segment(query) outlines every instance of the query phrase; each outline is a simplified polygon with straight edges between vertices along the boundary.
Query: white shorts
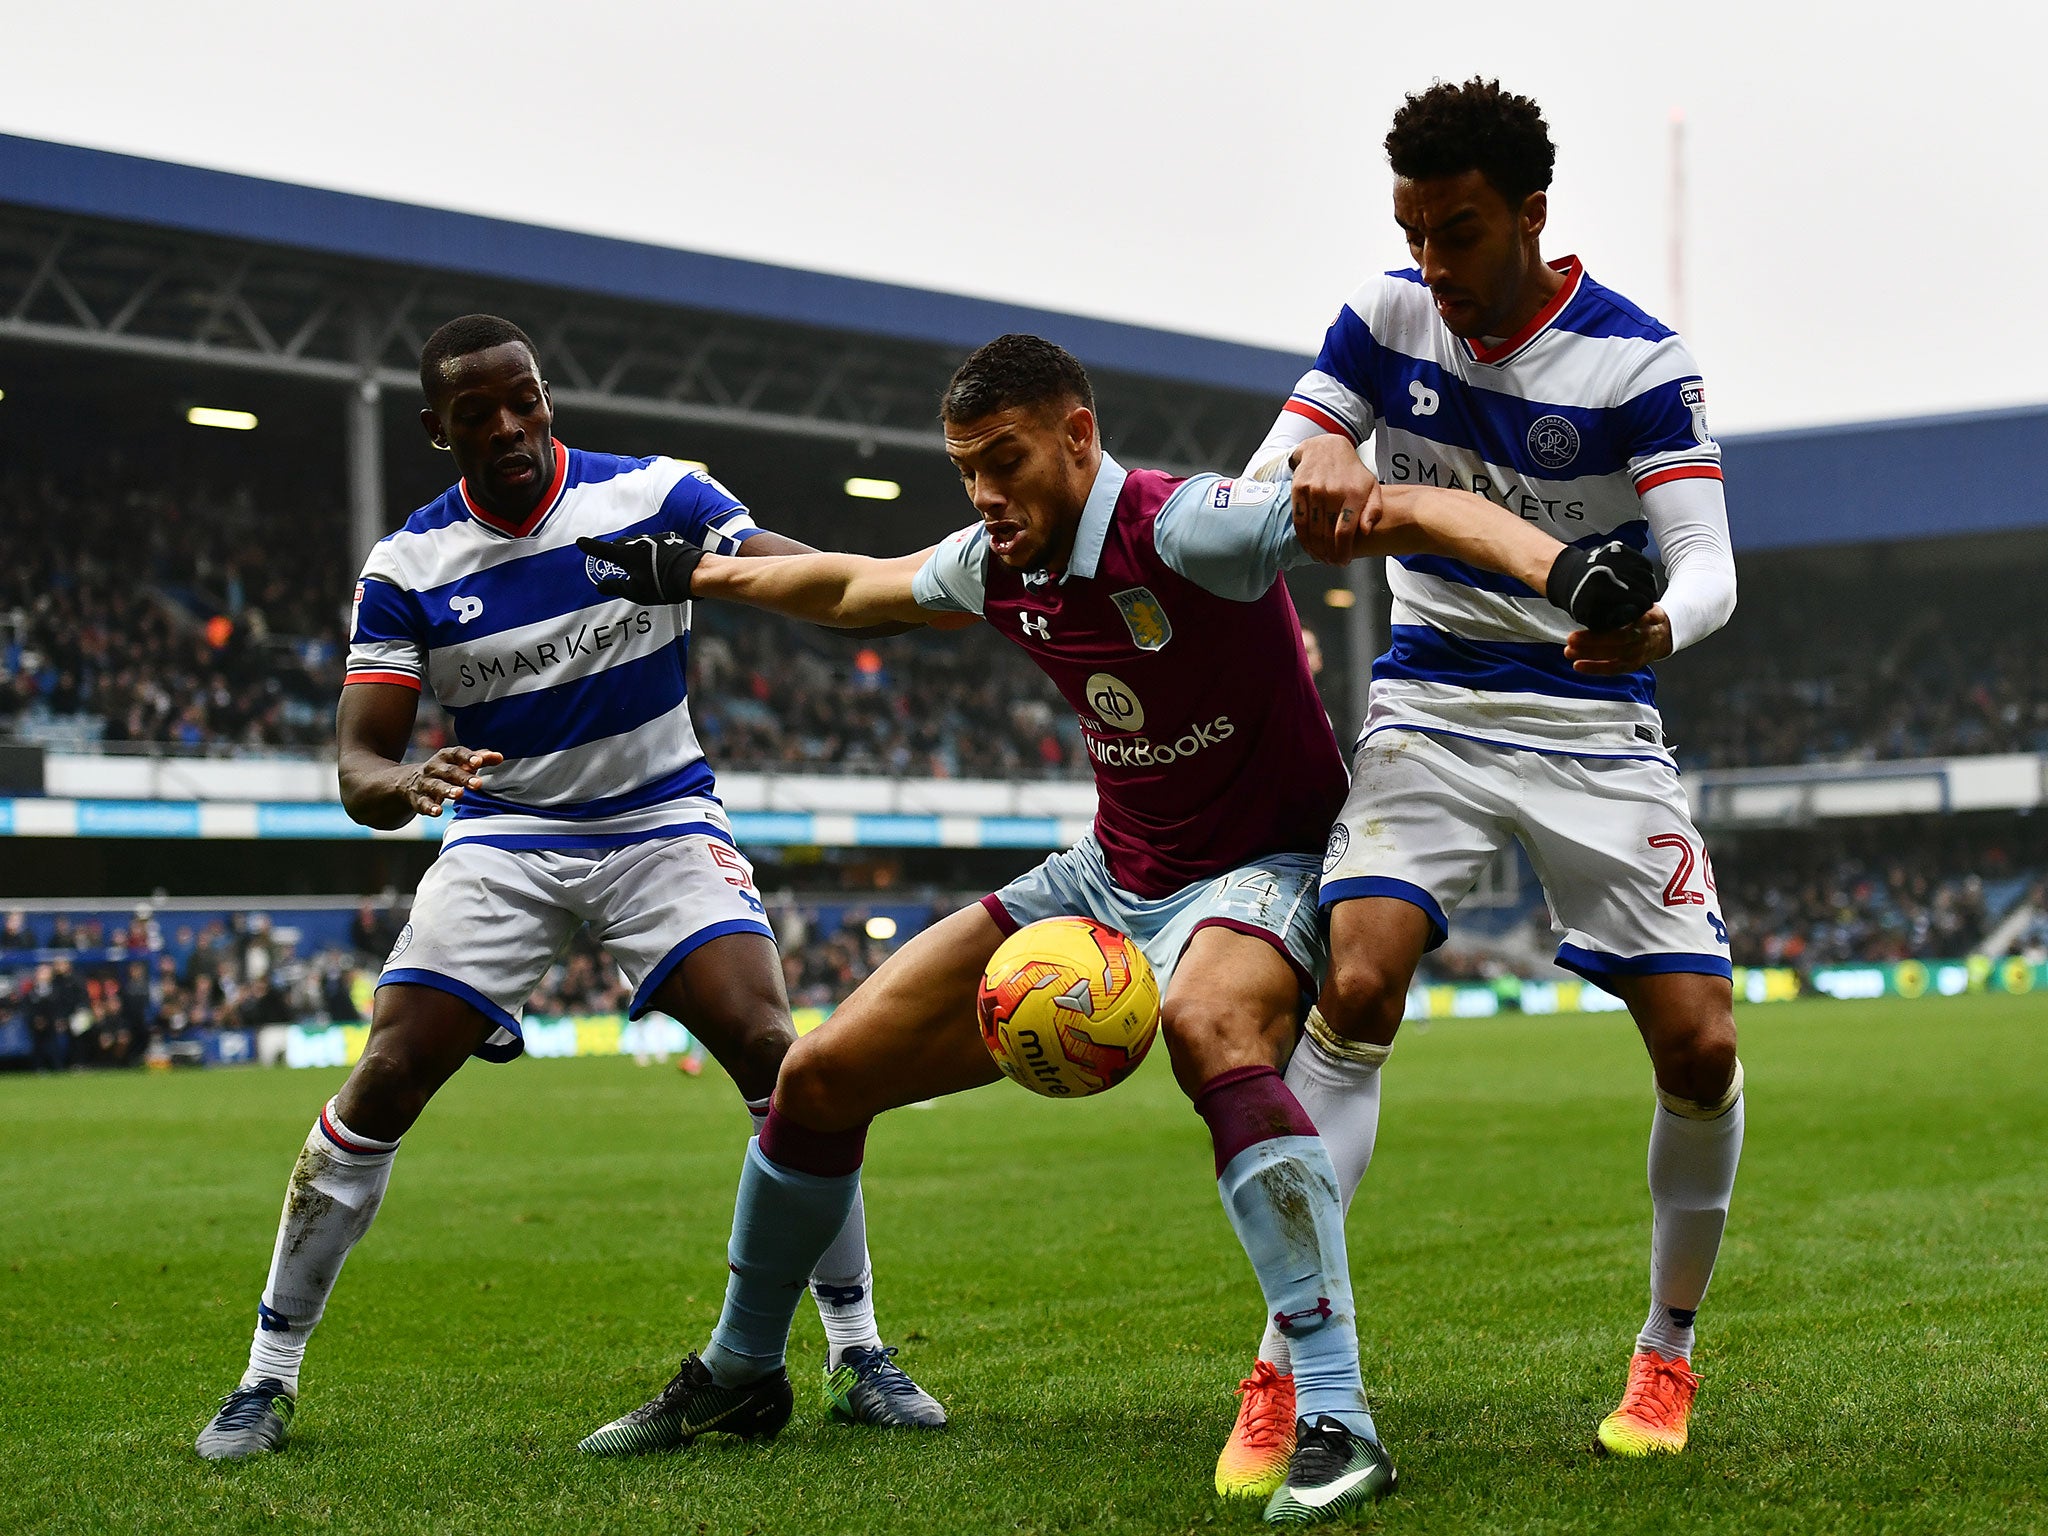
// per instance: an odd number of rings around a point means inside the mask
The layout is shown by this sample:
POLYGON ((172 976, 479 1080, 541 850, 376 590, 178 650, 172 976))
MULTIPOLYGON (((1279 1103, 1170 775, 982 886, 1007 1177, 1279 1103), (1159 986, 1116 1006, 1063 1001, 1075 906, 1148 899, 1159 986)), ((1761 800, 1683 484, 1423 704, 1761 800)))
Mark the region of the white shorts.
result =
POLYGON ((445 847, 420 883, 409 920, 387 959, 377 984, 410 983, 448 992, 472 1004, 498 1027, 476 1053, 491 1061, 509 1061, 524 1051, 520 1016, 528 996, 570 941, 579 923, 586 922, 635 987, 629 1014, 636 1019, 650 1007, 653 994, 688 954, 711 940, 732 933, 757 933, 774 940, 747 861, 730 842, 707 832, 590 851, 508 848, 464 840, 445 847))
POLYGON ((1049 916, 1088 916, 1137 940, 1165 995, 1179 959, 1196 932, 1211 926, 1225 927, 1269 943, 1292 968, 1310 1002, 1319 990, 1328 955, 1315 896, 1316 872, 1313 854, 1278 853, 1156 899, 1143 898, 1114 884, 1098 842, 1093 834, 982 900, 982 904, 1006 935, 1049 916))
POLYGON ((1519 838, 1541 882, 1561 941, 1557 963, 1591 980, 1664 973, 1731 975, 1727 932, 1702 838, 1693 825, 1678 774, 1670 764, 1649 758, 1582 758, 1508 747, 1394 726, 1366 736, 1354 756, 1352 786, 1326 853, 1320 899, 1325 908, 1351 898, 1382 896, 1406 900, 1426 912, 1433 927, 1429 949, 1445 941, 1453 913, 1491 858, 1519 838))

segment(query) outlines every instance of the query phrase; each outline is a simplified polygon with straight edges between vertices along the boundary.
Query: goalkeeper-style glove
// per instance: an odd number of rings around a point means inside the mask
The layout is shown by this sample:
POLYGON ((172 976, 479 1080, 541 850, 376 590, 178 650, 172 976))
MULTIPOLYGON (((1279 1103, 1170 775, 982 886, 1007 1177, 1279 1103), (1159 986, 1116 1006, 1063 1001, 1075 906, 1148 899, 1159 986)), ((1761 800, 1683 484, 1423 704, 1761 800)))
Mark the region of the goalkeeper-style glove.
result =
POLYGON ((585 566, 599 591, 649 607, 683 603, 689 599, 691 579, 705 552, 679 535, 673 534, 644 534, 616 541, 582 537, 576 543, 588 558, 585 566))
POLYGON ((1640 619, 1657 600, 1657 571, 1648 556, 1617 540, 1589 548, 1566 546, 1557 557, 1547 578, 1545 595, 1552 604, 1568 612, 1582 627, 1596 631, 1624 628, 1640 619))

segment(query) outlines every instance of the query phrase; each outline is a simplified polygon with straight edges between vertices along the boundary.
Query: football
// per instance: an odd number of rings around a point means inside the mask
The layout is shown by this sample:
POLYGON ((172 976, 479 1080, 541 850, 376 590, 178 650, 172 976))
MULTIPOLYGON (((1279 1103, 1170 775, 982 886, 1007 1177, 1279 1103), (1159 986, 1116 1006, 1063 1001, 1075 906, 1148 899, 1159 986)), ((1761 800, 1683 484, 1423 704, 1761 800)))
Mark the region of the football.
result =
POLYGON ((1058 917, 1029 924, 1007 939, 988 962, 977 998, 982 1040, 1006 1076, 1034 1092, 1059 1099, 1103 1092, 1135 1071, 1156 1035, 1161 1007, 1156 978, 1134 939, 1085 917, 1058 917))

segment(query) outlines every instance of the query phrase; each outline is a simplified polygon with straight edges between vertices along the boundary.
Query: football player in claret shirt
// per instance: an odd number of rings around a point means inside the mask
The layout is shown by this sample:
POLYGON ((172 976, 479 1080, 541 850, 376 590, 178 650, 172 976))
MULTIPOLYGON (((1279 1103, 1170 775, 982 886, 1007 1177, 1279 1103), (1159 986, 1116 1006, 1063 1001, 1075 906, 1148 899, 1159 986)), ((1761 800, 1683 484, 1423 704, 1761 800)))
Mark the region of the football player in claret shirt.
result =
MULTIPOLYGON (((976 990, 991 955, 1021 925, 1056 915, 1085 915, 1134 937, 1164 986, 1163 1036, 1177 1078, 1210 1128, 1222 1202, 1263 1289, 1266 1311, 1291 1341, 1300 1421, 1292 1465, 1266 1512, 1276 1522, 1330 1514, 1385 1494, 1395 1479, 1363 1394, 1336 1176, 1314 1127, 1279 1074, 1325 965, 1314 895, 1321 851, 1346 789, 1341 756, 1308 669, 1282 570, 1305 562, 1283 485, 1125 469, 1101 451, 1088 376, 1065 350, 1036 337, 1008 335, 977 349, 955 374, 941 408, 947 445, 980 518, 930 551, 892 560, 823 553, 770 560, 722 559, 681 540, 585 541, 586 551, 627 573, 604 584, 629 596, 725 598, 824 624, 852 627, 978 614, 1045 671, 1078 714, 1099 791, 1094 831, 1074 848, 914 938, 789 1054, 741 1183, 723 1312, 710 1342, 659 1399, 591 1437, 630 1439, 639 1415, 676 1416, 745 1433, 773 1433, 784 1416, 774 1397, 798 1290, 854 1199, 869 1121, 894 1107, 980 1086, 1000 1076, 976 1026, 976 990)), ((1434 552, 1541 587, 1568 586, 1598 613, 1633 619, 1654 596, 1649 563, 1631 550, 1573 551, 1475 495, 1415 488, 1387 491, 1361 551, 1434 552)))
MULTIPOLYGON (((1555 151, 1536 104, 1485 80, 1436 85, 1406 100, 1385 143, 1394 174, 1393 211, 1416 265, 1368 279, 1343 307, 1247 473, 1292 475, 1298 503, 1360 507, 1401 485, 1457 486, 1477 492, 1566 543, 1658 548, 1669 574, 1660 602, 1627 628, 1588 634, 1526 584, 1426 554, 1390 559, 1391 648, 1376 662, 1348 800, 1332 836, 1319 899, 1330 915, 1331 973, 1287 1078, 1324 1135, 1348 1202, 1369 1162, 1379 1114, 1379 1076, 1421 956, 1444 940, 1461 899, 1511 838, 1526 848, 1562 932, 1557 961, 1623 999, 1641 1031, 1656 1077, 1648 1176, 1653 1208, 1649 1314, 1637 1338, 1622 1403, 1598 1429, 1601 1445, 1624 1456, 1683 1448, 1694 1394, 1694 1323, 1722 1238, 1744 1131, 1728 945, 1709 863, 1655 709, 1652 664, 1713 633, 1733 612, 1736 588, 1718 447, 1708 430, 1701 374, 1679 337, 1566 258, 1545 262, 1540 249, 1555 151)), ((1287 1341, 1268 1329, 1217 1482, 1256 1494, 1281 1475, 1291 1430, 1287 1341)), ((1300 536, 1320 557, 1339 558, 1350 535, 1308 520, 1300 536)))
MULTIPOLYGON (((303 1353, 349 1252, 371 1226, 402 1138, 439 1087, 473 1056, 503 1062, 521 1054, 524 1001, 582 922, 607 946, 634 986, 633 1017, 656 1008, 685 1022, 729 1073, 758 1121, 794 1033, 773 935, 693 729, 686 697, 687 606, 621 600, 598 585, 608 568, 576 548, 578 537, 653 532, 745 559, 809 548, 756 527, 747 509, 707 474, 669 458, 634 459, 567 448, 552 437, 553 411, 534 344, 510 321, 476 314, 447 322, 427 340, 421 361, 424 431, 453 457, 462 479, 373 548, 355 593, 349 661, 336 727, 341 797, 353 820, 384 829, 451 810, 450 826, 381 974, 365 1053, 311 1129, 292 1174, 246 1372, 197 1441, 200 1455, 221 1460, 281 1449, 296 1406, 303 1353), (459 744, 404 762, 422 690, 446 709, 459 744)), ((863 1214, 857 1195, 809 1278, 829 1339, 826 1394, 834 1415, 868 1423, 935 1428, 944 1410, 910 1381, 876 1333, 863 1214)), ((639 1450, 680 1443, 684 1426, 661 1421, 641 1426, 639 1450)))

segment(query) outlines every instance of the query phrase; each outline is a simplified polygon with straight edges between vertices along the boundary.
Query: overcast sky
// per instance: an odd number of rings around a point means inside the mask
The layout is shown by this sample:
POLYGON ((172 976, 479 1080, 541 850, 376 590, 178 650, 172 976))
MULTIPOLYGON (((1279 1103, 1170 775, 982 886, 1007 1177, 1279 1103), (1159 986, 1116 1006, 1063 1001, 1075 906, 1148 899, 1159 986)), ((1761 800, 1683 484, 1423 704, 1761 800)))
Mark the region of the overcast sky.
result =
POLYGON ((2029 356, 2048 323, 2048 140, 2040 115, 2048 10, 2033 4, 1512 4, 1386 5, 1338 0, 1034 0, 1027 4, 723 4, 502 0, 488 8, 360 0, 340 5, 1 0, 0 129, 254 174, 1312 351, 1335 308, 1364 272, 1403 264, 1380 142, 1401 95, 1436 78, 1491 73, 1542 102, 1560 150, 1547 252, 1579 252, 1595 276, 1685 329, 1707 373, 1714 424, 1722 431, 2022 403, 2048 397, 2029 356), (1681 311, 1668 276, 1667 126, 1674 108, 1686 115, 1688 277, 1681 311))

